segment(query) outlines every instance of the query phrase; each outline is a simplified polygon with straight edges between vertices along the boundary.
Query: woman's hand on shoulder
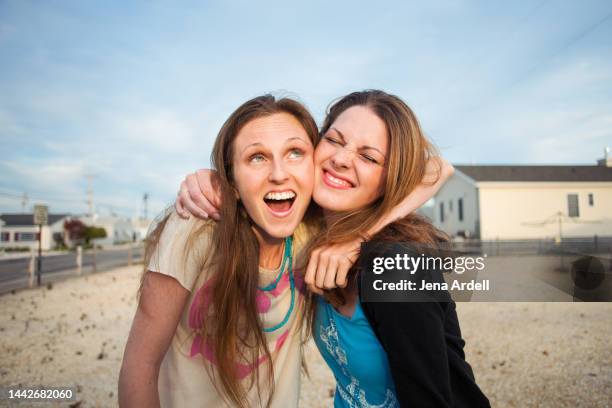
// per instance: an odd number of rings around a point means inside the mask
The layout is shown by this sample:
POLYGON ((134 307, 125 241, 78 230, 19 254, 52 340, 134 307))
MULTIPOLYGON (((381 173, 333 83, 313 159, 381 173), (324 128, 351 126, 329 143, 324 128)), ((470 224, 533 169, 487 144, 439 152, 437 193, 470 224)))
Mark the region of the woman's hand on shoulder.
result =
POLYGON ((200 169, 194 173, 188 174, 181 183, 175 204, 176 212, 183 218, 188 218, 193 215, 199 218, 206 219, 211 218, 218 221, 220 217, 219 209, 221 204, 221 198, 218 186, 217 174, 214 170, 204 169, 200 169))
POLYGON ((347 278, 348 272, 354 264, 358 258, 363 239, 359 238, 349 242, 321 247, 312 251, 308 264, 304 280, 311 292, 322 295, 324 290, 334 289, 338 287, 345 288, 348 282, 347 278))

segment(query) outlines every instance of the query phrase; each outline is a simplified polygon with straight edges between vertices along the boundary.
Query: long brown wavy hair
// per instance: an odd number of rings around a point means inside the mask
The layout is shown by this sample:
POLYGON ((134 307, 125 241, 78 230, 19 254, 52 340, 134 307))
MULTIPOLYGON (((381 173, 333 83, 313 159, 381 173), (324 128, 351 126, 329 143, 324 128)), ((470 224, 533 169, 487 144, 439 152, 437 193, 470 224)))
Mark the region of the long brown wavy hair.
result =
MULTIPOLYGON (((261 403, 261 394, 258 368, 254 369, 246 383, 238 379, 235 363, 239 361, 255 364, 261 354, 265 355, 268 367, 268 383, 269 395, 265 405, 269 406, 274 390, 274 377, 270 354, 256 306, 256 298, 259 275, 259 244, 252 227, 253 223, 235 192, 233 174, 234 141, 242 128, 252 120, 278 113, 287 113, 296 118, 303 127, 314 145, 318 142, 319 136, 316 123, 306 108, 298 102, 289 98, 276 99, 273 95, 263 95, 247 101, 231 114, 218 133, 211 155, 212 166, 217 172, 222 205, 220 209, 221 221, 217 223, 198 221, 190 233, 185 250, 186 259, 194 249, 194 243, 208 235, 210 239, 210 246, 206 252, 210 258, 199 257, 198 264, 203 268, 208 267, 213 269, 210 309, 202 310, 202 338, 213 348, 215 367, 205 366, 218 391, 233 406, 248 407, 247 393, 256 383, 257 391, 261 403)), ((155 229, 148 240, 145 254, 150 258, 154 251, 167 217, 155 229)), ((311 206, 305 216, 306 223, 313 219, 315 210, 311 206)), ((145 258, 145 268, 149 262, 145 258)))
MULTIPOLYGON (((366 90, 349 94, 332 103, 328 108, 327 115, 320 132, 322 136, 327 132, 339 115, 352 106, 362 106, 368 108, 385 123, 389 144, 383 193, 377 200, 361 208, 345 212, 338 212, 328 217, 326 229, 307 245, 302 262, 306 262, 312 250, 327 245, 351 241, 360 236, 365 237, 366 232, 385 214, 395 207, 423 181, 428 160, 437 155, 436 149, 425 136, 413 111, 398 97, 380 90, 366 90)), ((413 241, 432 245, 445 239, 445 235, 433 227, 430 222, 417 215, 411 214, 384 229, 371 239, 390 241, 413 241)), ((343 304, 345 300, 342 288, 325 292, 325 299, 335 305, 343 304)), ((308 312, 306 330, 311 330, 314 319, 314 304, 311 294, 308 303, 308 312)), ((438 167, 436 178, 430 182, 435 183, 440 175, 441 167, 438 167)), ((355 267, 348 276, 354 277, 355 267)))

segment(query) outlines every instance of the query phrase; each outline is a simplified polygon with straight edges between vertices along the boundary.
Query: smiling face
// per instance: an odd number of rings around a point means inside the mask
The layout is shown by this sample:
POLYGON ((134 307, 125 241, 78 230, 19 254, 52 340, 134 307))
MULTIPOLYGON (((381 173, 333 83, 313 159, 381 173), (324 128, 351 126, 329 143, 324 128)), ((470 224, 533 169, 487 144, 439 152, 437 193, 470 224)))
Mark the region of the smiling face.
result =
POLYGON ((381 196, 384 188, 385 168, 389 140, 385 123, 368 107, 358 105, 349 108, 342 112, 332 124, 316 148, 314 156, 315 166, 315 184, 313 194, 313 198, 323 209, 331 211, 348 211, 363 207, 373 202, 381 196))
POLYGON ((233 143, 233 176, 234 186, 249 216, 254 222, 259 233, 265 237, 278 239, 290 236, 301 221, 308 206, 312 194, 313 184, 313 146, 304 128, 296 118, 286 113, 277 113, 252 120, 241 129, 233 143))

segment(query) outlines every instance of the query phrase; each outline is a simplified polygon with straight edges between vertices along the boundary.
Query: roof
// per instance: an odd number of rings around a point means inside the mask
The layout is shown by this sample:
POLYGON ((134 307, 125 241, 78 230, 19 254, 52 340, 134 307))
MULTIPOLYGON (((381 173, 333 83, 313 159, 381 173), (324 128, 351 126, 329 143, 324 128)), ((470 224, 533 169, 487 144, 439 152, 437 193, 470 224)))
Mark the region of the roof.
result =
POLYGON ((454 165, 455 169, 463 173, 477 182, 482 181, 532 182, 612 182, 612 167, 585 165, 454 165))
MULTIPOLYGON (((33 226, 33 213, 20 213, 18 214, 1 214, 0 219, 4 221, 6 226, 33 226)), ((48 214, 48 224, 50 225, 66 217, 70 216, 70 214, 48 214)))

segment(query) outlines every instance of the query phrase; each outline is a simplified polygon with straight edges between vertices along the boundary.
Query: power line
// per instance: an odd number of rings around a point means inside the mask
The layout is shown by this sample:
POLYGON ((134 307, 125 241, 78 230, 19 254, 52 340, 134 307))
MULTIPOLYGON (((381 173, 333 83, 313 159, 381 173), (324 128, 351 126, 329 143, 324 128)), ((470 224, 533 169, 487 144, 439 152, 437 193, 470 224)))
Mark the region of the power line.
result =
MULTIPOLYGON (((32 201, 48 202, 62 202, 70 204, 86 204, 86 202, 81 199, 61 198, 48 197, 44 197, 40 195, 30 196, 25 193, 28 197, 28 199, 32 201)), ((111 207, 122 210, 133 212, 137 211, 137 207, 118 206, 115 204, 104 202, 98 202, 98 205, 103 206, 110 208, 111 207)), ((23 194, 18 194, 9 192, 5 189, 4 191, 0 190, 0 196, 10 198, 19 201, 23 200, 23 194)))
MULTIPOLYGON (((492 100, 498 97, 502 92, 514 87, 526 77, 534 72, 538 68, 545 63, 551 60, 564 51, 582 39, 612 17, 612 10, 611 12, 587 27, 569 39, 551 53, 538 61, 508 84, 497 89, 498 90, 487 98, 483 98, 478 104, 470 108, 464 109, 458 113, 462 116, 468 113, 472 113, 480 109, 485 106, 490 106, 492 100)), ((444 128, 450 121, 443 126, 440 128, 444 128)))
MULTIPOLYGON (((83 203, 83 199, 72 199, 68 198, 50 197, 43 198, 39 195, 35 193, 35 196, 28 196, 29 200, 40 201, 58 201, 74 203, 74 202, 83 203)), ((4 190, 4 192, 0 190, 0 195, 21 200, 23 199, 23 194, 10 193, 8 190, 4 190)))
MULTIPOLYGON (((534 16, 540 8, 550 0, 543 0, 534 7, 525 15, 516 22, 512 29, 507 31, 495 45, 494 47, 490 47, 485 51, 481 53, 475 58, 473 58, 474 64, 470 64, 467 69, 464 69, 462 74, 455 76, 453 80, 446 82, 444 87, 440 88, 447 96, 450 90, 454 88, 456 84, 461 82, 465 77, 479 69, 478 67, 486 66, 490 64, 478 63, 485 60, 484 56, 489 56, 502 49, 501 45, 505 44, 507 40, 516 34, 532 16, 534 16)), ((489 59, 489 63, 490 63, 491 59, 489 59)), ((436 93, 432 93, 433 96, 436 93)))
POLYGON ((526 71, 521 75, 514 80, 510 85, 506 86, 506 88, 510 88, 514 86, 519 82, 525 77, 529 75, 534 71, 541 65, 552 59, 562 52, 569 48, 576 43, 585 37, 591 32, 597 28, 606 21, 612 17, 612 11, 601 19, 596 22, 565 42, 562 46, 557 48, 553 53, 546 57, 541 59, 533 65, 526 71))

